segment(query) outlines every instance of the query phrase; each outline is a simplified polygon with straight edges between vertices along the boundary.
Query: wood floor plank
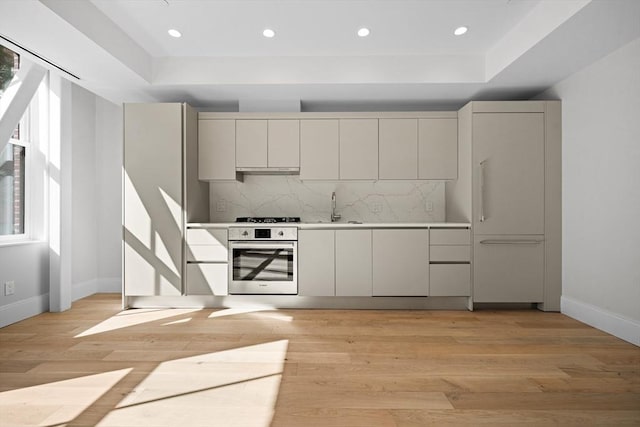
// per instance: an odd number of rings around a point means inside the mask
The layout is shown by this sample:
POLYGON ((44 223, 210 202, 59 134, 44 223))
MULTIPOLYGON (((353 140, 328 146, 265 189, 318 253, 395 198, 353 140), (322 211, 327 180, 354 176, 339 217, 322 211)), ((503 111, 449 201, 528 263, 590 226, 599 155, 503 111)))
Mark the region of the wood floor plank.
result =
POLYGON ((0 329, 0 425, 95 426, 121 427, 150 425, 159 426, 363 426, 400 427, 436 425, 527 426, 640 426, 640 348, 558 313, 545 313, 535 310, 428 311, 424 310, 278 310, 195 309, 121 310, 120 296, 96 295, 75 302, 71 310, 61 313, 47 313, 0 329))
POLYGON ((557 410, 553 411, 533 410, 460 410, 451 411, 421 410, 392 410, 392 415, 397 427, 452 426, 499 426, 503 427, 524 426, 557 426, 568 427, 601 426, 610 427, 637 426, 640 419, 640 411, 635 410, 625 411, 599 410, 557 410))
POLYGON ((576 410, 589 408, 591 410, 635 410, 640 408, 640 394, 634 393, 620 393, 615 401, 611 401, 611 393, 591 393, 569 391, 565 392, 523 393, 516 392, 506 393, 489 393, 485 392, 463 393, 452 393, 446 394, 456 409, 487 409, 510 410, 523 410, 531 408, 542 410, 576 410))

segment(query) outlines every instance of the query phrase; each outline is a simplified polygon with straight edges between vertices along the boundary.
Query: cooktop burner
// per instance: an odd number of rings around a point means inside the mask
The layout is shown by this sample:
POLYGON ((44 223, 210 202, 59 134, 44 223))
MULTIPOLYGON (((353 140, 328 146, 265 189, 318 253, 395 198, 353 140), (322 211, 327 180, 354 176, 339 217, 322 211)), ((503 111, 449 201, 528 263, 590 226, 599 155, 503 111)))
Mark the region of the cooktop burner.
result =
POLYGON ((237 223, 300 223, 300 217, 239 217, 235 219, 237 223))

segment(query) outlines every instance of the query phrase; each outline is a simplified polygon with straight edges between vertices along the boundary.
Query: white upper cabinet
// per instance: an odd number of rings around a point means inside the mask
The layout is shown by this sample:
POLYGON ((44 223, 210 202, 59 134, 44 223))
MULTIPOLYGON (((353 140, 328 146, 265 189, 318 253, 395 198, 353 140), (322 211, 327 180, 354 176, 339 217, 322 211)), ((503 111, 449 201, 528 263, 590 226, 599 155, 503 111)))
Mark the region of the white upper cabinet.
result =
POLYGON ((299 168, 299 120, 236 120, 236 167, 240 170, 256 168, 299 168))
POLYGON ((339 166, 340 170, 339 177, 342 180, 376 180, 378 177, 378 119, 340 119, 339 134, 339 166))
POLYGON ((236 120, 235 124, 236 126, 236 168, 263 168, 268 166, 267 162, 268 152, 268 124, 267 120, 236 120))
POLYGON ((450 180, 457 179, 458 151, 457 119, 453 118, 431 118, 427 119, 419 119, 418 124, 418 179, 441 180, 450 180))
POLYGON ((268 120, 268 158, 267 163, 268 167, 283 168, 298 168, 300 164, 300 120, 268 120))
POLYGON ((418 179, 418 119, 379 119, 379 179, 418 179))
POLYGON ((235 120, 199 120, 198 125, 198 178, 201 180, 236 180, 236 152, 235 147, 236 131, 235 120))
POLYGON ((346 113, 342 114, 330 113, 314 115, 307 113, 290 114, 272 113, 257 114, 253 113, 200 113, 201 137, 201 180, 221 180, 237 179, 233 172, 262 173, 300 173, 301 180, 415 180, 419 179, 450 180, 457 179, 458 171, 457 117, 451 113, 346 113))
POLYGON ((300 180, 335 180, 339 179, 339 120, 335 119, 304 119, 300 121, 300 180))

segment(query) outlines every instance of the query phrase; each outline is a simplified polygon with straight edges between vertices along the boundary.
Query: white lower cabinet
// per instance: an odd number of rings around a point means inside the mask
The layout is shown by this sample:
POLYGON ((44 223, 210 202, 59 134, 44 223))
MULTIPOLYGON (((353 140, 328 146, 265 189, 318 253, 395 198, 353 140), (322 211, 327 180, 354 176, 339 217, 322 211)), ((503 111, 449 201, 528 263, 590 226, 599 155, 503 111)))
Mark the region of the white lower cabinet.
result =
POLYGON ((429 229, 374 229, 373 234, 373 296, 429 296, 429 229))
POLYGON ((186 295, 212 295, 219 296, 228 294, 228 263, 187 263, 187 278, 186 295))
POLYGON ((188 228, 186 234, 186 255, 187 259, 186 274, 186 295, 228 295, 228 231, 224 229, 198 228, 188 228))
POLYGON ((298 294, 301 296, 335 296, 336 292, 335 281, 335 230, 299 230, 298 235, 298 294))
POLYGON ((470 264, 430 264, 430 296, 471 296, 471 273, 470 264))
POLYGON ((432 230, 421 228, 404 229, 394 228, 390 229, 366 229, 298 230, 298 295, 303 296, 420 297, 434 296, 447 297, 471 295, 470 229, 432 230), (436 245, 430 245, 430 237, 433 232, 435 237, 436 245))
POLYGON ((372 229, 365 230, 335 230, 335 286, 336 296, 372 296, 372 229))
POLYGON ((544 273, 544 236, 538 235, 525 235, 489 236, 475 236, 474 243, 474 302, 492 302, 531 303, 543 301, 544 273))
POLYGON ((471 296, 471 234, 469 228, 461 229, 446 228, 448 229, 430 229, 430 296, 439 297, 471 296))

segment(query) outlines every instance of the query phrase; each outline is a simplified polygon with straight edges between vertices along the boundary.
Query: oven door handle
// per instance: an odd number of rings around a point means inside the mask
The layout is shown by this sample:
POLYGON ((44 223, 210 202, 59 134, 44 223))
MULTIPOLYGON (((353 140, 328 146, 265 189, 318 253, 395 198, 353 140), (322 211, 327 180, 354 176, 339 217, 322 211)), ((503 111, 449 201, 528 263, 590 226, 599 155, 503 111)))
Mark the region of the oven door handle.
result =
POLYGON ((297 242, 283 241, 279 243, 267 242, 256 241, 252 242, 244 242, 240 243, 236 242, 230 242, 230 249, 278 249, 295 248, 297 242))

